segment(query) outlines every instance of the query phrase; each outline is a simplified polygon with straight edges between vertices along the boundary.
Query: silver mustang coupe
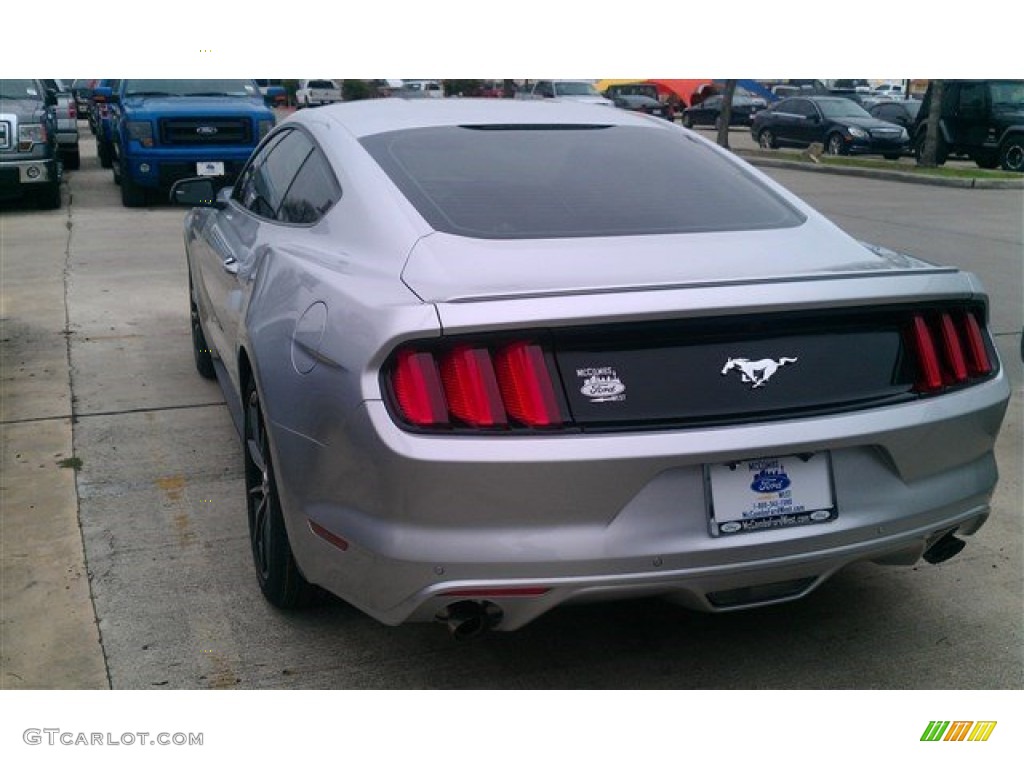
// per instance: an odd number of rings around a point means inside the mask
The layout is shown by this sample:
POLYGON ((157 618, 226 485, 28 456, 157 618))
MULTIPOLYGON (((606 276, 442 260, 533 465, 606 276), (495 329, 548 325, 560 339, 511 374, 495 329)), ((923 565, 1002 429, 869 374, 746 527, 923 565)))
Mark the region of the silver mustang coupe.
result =
POLYGON ((993 449, 1010 391, 987 328, 987 297, 975 276, 857 242, 770 179, 707 140, 666 121, 597 106, 531 101, 385 99, 336 105, 295 114, 264 139, 234 186, 219 191, 203 177, 177 183, 171 199, 192 207, 184 221, 197 370, 220 381, 243 439, 249 531, 259 586, 276 607, 296 606, 316 584, 387 624, 441 620, 459 637, 489 629, 514 630, 562 603, 661 595, 698 610, 726 611, 799 599, 847 564, 862 561, 901 565, 948 560, 985 521, 997 475, 993 449))

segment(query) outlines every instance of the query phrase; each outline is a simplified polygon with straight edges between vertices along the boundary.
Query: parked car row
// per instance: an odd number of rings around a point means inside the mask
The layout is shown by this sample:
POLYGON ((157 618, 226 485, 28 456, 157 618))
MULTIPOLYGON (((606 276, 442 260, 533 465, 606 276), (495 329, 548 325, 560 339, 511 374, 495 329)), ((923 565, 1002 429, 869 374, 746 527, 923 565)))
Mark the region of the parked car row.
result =
MULTIPOLYGON (((860 94, 794 96, 782 100, 757 114, 751 123, 751 135, 763 149, 781 146, 807 146, 820 142, 828 154, 880 154, 891 160, 909 152, 921 156, 925 146, 928 116, 934 91, 934 82, 928 88, 923 100, 860 99, 860 94), (858 101, 870 105, 867 110, 858 101)), ((1008 171, 1024 172, 1024 80, 949 80, 944 82, 935 160, 941 165, 952 155, 967 157, 983 168, 1001 168, 1008 171)))

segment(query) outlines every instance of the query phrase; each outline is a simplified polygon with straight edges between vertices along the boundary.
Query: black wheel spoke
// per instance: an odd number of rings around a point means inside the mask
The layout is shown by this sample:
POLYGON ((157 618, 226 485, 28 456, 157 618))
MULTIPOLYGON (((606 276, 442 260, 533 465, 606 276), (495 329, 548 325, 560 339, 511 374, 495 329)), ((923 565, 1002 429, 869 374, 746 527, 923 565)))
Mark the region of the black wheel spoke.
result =
POLYGON ((247 511, 250 545, 261 591, 271 604, 283 608, 295 608, 302 602, 308 584, 298 571, 289 543, 276 490, 273 462, 270 451, 269 436, 257 392, 251 382, 247 388, 243 448, 247 511))

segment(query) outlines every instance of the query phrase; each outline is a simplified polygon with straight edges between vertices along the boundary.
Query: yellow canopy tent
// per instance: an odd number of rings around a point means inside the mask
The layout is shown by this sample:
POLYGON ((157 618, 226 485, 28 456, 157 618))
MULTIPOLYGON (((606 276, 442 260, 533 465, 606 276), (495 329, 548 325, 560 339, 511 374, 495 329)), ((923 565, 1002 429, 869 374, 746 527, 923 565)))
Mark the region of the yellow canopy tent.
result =
POLYGON ((643 79, 604 79, 598 81, 595 85, 597 90, 603 93, 609 86, 614 85, 632 83, 642 83, 647 81, 643 79))
POLYGON ((703 86, 712 85, 714 81, 710 79, 603 79, 596 83, 597 90, 603 92, 611 85, 631 83, 644 83, 656 85, 659 94, 663 99, 671 94, 685 106, 691 105, 693 95, 703 86))

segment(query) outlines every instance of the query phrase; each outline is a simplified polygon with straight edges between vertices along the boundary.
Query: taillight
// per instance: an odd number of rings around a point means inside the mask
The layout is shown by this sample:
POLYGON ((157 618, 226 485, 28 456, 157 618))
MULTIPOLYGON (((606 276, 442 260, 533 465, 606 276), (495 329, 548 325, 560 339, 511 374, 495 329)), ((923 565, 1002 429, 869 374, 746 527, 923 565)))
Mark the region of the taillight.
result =
POLYGON ((967 309, 913 315, 909 335, 910 345, 913 352, 917 371, 914 390, 920 393, 935 393, 946 387, 968 383, 973 379, 988 376, 993 370, 993 365, 978 321, 974 313, 967 309))
POLYGON ((449 351, 441 360, 441 376, 451 413, 462 422, 474 427, 494 427, 507 425, 507 419, 490 354, 486 349, 467 346, 461 346, 449 351))
POLYGON ((942 387, 942 379, 937 355, 930 331, 927 324, 922 316, 916 314, 913 319, 913 329, 912 334, 918 365, 918 377, 916 382, 915 389, 920 392, 934 392, 942 387))
POLYGON ((516 342, 499 349, 495 357, 502 397, 511 417, 528 426, 535 427, 553 426, 562 422, 552 382, 544 357, 543 350, 537 345, 524 342, 516 342))
POLYGON ((941 314, 939 320, 944 358, 948 365, 947 369, 948 373, 944 378, 946 383, 961 383, 967 380, 967 370, 960 339, 951 316, 947 311, 941 314))
POLYGON ((979 324, 975 316, 970 312, 965 312, 961 322, 967 339, 968 367, 971 376, 986 376, 991 373, 993 369, 979 324))
POLYGON ((507 431, 511 427, 548 428, 563 425, 565 421, 543 348, 534 342, 515 341, 493 345, 466 343, 430 351, 419 349, 403 349, 395 357, 390 380, 392 400, 403 419, 414 426, 426 428, 446 428, 455 427, 507 431))
POLYGON ((447 409, 435 360, 430 353, 403 349, 398 355, 392 380, 393 391, 403 415, 412 423, 418 426, 434 426, 448 423, 447 409))

